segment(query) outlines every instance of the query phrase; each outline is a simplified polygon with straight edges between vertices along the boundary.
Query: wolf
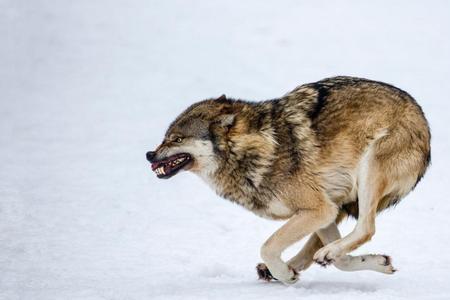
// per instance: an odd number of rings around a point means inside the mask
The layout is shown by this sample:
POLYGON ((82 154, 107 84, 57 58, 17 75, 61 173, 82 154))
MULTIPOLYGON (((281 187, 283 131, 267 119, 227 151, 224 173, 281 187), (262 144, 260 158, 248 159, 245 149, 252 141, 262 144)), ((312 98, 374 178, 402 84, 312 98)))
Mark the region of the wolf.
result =
POLYGON ((361 78, 338 76, 299 86, 280 98, 257 102, 230 99, 223 95, 216 99, 209 99, 193 104, 177 117, 168 128, 163 141, 155 150, 145 154, 158 178, 170 178, 182 170, 191 171, 199 176, 222 197, 238 204, 264 218, 287 221, 261 246, 260 255, 264 262, 257 265, 259 279, 280 281, 286 284, 296 283, 300 272, 308 268, 314 261, 324 266, 332 264, 342 271, 370 270, 388 274, 396 272, 389 256, 372 254, 356 256, 347 254, 371 239, 375 232, 375 219, 378 213, 399 203, 420 181, 430 163, 430 130, 422 109, 408 93, 389 84, 361 78), (282 261, 281 254, 285 249, 309 235, 308 240, 301 251, 288 261, 282 261), (357 221, 353 231, 342 238, 337 226, 345 217, 355 217, 357 221))

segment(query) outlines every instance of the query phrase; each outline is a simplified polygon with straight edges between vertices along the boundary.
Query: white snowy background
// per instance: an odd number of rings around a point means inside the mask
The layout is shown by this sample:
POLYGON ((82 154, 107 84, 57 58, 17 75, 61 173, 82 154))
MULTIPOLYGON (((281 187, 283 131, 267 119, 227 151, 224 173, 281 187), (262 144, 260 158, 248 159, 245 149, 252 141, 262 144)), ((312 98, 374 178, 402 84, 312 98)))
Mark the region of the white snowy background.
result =
MULTIPOLYGON (((0 0, 0 299, 89 299, 403 299, 450 299, 450 157, 450 1, 225 1, 200 1, 0 0), (241 208, 217 197, 201 180, 186 172, 166 181, 158 180, 150 170, 144 154, 160 143, 167 125, 186 107, 197 100, 222 95, 250 100, 277 98, 298 85, 336 75, 351 75, 389 82, 411 93, 423 107, 432 129, 432 167, 413 193, 397 206, 378 217, 376 237, 355 253, 385 253, 391 255, 399 272, 391 276, 368 272, 344 273, 332 267, 325 269, 315 266, 302 273, 300 281, 292 286, 257 281, 254 268, 259 259, 260 244, 283 223, 260 219, 241 208)), ((347 221, 341 228, 348 233, 355 221, 347 221)), ((300 242, 285 253, 287 258, 300 248, 300 242)))

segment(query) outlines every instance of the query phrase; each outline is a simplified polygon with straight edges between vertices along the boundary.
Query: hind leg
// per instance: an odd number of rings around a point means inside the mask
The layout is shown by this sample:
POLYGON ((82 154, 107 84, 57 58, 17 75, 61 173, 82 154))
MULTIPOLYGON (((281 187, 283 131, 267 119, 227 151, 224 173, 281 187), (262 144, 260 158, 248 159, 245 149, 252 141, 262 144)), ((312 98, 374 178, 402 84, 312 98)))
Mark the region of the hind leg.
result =
MULTIPOLYGON (((337 225, 339 223, 346 217, 346 213, 340 212, 336 220, 325 228, 319 230, 311 236, 300 252, 290 260, 288 262, 289 266, 298 271, 301 271, 307 269, 313 261, 313 257, 316 252, 325 245, 329 244, 341 238, 337 225)), ((379 255, 369 254, 367 255, 355 256, 343 255, 334 262, 335 267, 343 271, 349 271, 370 270, 388 274, 392 274, 395 270, 392 266, 390 257, 386 255, 379 255)))
POLYGON ((360 163, 360 167, 358 173, 358 201, 359 211, 358 220, 355 229, 349 234, 343 238, 335 241, 325 246, 314 254, 314 260, 320 264, 326 264, 337 260, 337 258, 346 254, 354 250, 364 243, 370 240, 375 232, 375 220, 378 204, 385 193, 386 183, 384 176, 379 167, 372 157, 372 152, 370 148, 363 157, 360 163))
MULTIPOLYGON (((370 270, 387 274, 392 274, 396 271, 393 267, 391 263, 391 258, 386 255, 379 255, 370 254, 366 255, 354 256, 348 255, 344 255, 337 257, 333 263, 335 267, 343 271, 351 271, 370 270)), ((337 240, 341 238, 337 225, 334 223, 323 229, 320 229, 317 233, 321 240, 324 244, 328 244, 337 240)))
POLYGON ((365 203, 361 203, 359 207, 359 217, 355 229, 350 234, 327 245, 320 249, 314 256, 315 261, 320 264, 327 264, 336 261, 340 257, 354 250, 371 239, 375 232, 375 219, 377 203, 374 199, 365 203))
MULTIPOLYGON (((319 238, 318 233, 313 233, 298 254, 293 257, 288 261, 288 265, 295 269, 296 271, 300 271, 305 270, 314 262, 313 257, 316 252, 326 244, 333 241, 325 241, 319 238)), ((335 221, 331 224, 338 224, 348 215, 340 211, 335 221)))

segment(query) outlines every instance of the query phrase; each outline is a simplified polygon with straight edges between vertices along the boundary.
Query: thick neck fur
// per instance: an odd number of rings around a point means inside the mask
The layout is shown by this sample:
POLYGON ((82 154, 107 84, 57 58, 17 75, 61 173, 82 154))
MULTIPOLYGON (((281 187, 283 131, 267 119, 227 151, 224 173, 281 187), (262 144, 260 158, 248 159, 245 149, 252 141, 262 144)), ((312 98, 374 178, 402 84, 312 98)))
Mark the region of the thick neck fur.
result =
POLYGON ((266 209, 272 200, 278 198, 277 194, 281 191, 286 180, 282 181, 281 178, 295 177, 302 169, 302 164, 308 163, 308 154, 304 151, 306 147, 311 147, 311 141, 307 140, 301 136, 309 126, 309 120, 305 115, 303 107, 307 103, 286 98, 256 103, 228 100, 229 104, 225 112, 235 114, 234 122, 228 127, 211 125, 210 130, 216 154, 217 168, 209 177, 210 184, 214 187, 218 194, 255 212, 266 209))

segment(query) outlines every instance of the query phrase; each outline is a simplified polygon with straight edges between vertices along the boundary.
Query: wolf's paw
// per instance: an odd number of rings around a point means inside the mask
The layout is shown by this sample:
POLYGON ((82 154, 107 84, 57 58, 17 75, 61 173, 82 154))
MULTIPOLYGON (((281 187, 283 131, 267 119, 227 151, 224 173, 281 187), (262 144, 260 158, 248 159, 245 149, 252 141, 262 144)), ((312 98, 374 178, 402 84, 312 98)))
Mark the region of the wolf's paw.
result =
POLYGON ((256 267, 258 278, 258 279, 263 280, 269 282, 272 280, 276 280, 278 279, 274 278, 267 266, 263 263, 259 263, 256 267))
POLYGON ((284 277, 280 276, 280 278, 284 278, 280 280, 274 277, 268 268, 264 263, 259 263, 256 267, 257 272, 259 280, 263 280, 269 282, 273 280, 276 281, 280 281, 286 284, 292 284, 298 281, 299 276, 298 272, 293 269, 293 268, 289 267, 289 272, 288 276, 284 276, 284 277))
POLYGON ((378 264, 378 271, 387 274, 392 274, 396 272, 397 271, 393 266, 391 257, 387 255, 374 255, 378 264))
POLYGON ((354 258, 354 259, 358 258, 363 267, 363 269, 371 270, 382 273, 387 274, 392 274, 396 272, 397 270, 393 267, 391 258, 390 257, 386 255, 376 254, 369 254, 367 255, 363 255, 355 257, 354 258))
POLYGON ((317 251, 314 256, 313 259, 315 262, 324 267, 333 263, 339 256, 341 251, 340 251, 339 247, 336 246, 332 244, 328 244, 317 251))

